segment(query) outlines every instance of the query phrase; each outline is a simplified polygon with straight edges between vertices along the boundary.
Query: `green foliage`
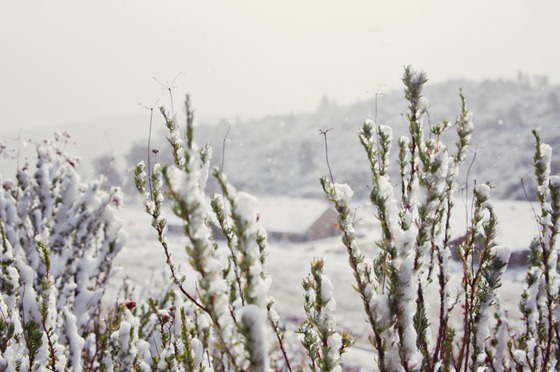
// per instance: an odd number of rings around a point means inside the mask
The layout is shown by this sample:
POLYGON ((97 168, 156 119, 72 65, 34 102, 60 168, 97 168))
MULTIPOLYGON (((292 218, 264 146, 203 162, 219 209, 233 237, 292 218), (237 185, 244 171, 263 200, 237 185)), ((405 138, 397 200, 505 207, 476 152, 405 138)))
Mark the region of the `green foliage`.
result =
POLYGON ((332 295, 332 285, 329 279, 323 273, 324 259, 317 259, 311 262, 311 274, 302 281, 302 286, 304 290, 304 308, 307 317, 300 326, 298 332, 303 335, 302 344, 306 350, 310 360, 310 368, 314 371, 330 371, 338 369, 341 359, 342 354, 354 343, 352 336, 348 333, 339 334, 336 330, 336 321, 334 317, 335 305, 335 301, 332 295))
POLYGON ((3 354, 5 352, 7 347, 11 340, 15 335, 15 327, 14 323, 8 321, 3 319, 0 319, 0 350, 3 354))
POLYGON ((23 324, 23 334, 28 351, 29 365, 34 366, 36 361, 36 357, 42 345, 42 338, 43 334, 41 328, 39 324, 33 320, 31 320, 23 324))

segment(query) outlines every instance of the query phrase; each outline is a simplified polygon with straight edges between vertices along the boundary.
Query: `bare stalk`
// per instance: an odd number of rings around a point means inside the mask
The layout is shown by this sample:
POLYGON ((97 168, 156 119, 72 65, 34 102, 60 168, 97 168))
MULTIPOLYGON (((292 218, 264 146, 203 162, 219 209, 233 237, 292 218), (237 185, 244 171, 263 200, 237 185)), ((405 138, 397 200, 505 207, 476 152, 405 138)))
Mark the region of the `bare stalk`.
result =
POLYGON ((154 107, 156 106, 159 100, 159 99, 150 107, 148 107, 144 105, 138 104, 142 107, 150 110, 149 131, 147 149, 147 153, 148 175, 148 184, 150 193, 149 194, 152 201, 153 201, 153 196, 152 183, 151 179, 152 177, 152 170, 150 158, 151 158, 151 137, 152 133, 153 113, 154 107))
POLYGON ((322 130, 321 128, 318 133, 324 136, 325 150, 325 155, 327 166, 329 171, 330 179, 331 183, 334 184, 334 180, 332 172, 329 161, 328 152, 328 145, 327 136, 328 132, 332 131, 335 128, 331 128, 327 130, 322 130))

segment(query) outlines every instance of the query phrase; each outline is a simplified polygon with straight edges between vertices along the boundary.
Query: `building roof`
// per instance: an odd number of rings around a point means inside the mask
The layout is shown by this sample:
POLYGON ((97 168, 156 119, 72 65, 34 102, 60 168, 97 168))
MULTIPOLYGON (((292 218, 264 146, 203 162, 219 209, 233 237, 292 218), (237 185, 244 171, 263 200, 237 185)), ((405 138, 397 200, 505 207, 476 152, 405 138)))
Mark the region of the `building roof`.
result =
POLYGON ((293 234, 303 234, 331 207, 326 200, 318 199, 292 198, 288 197, 259 197, 257 203, 257 208, 259 212, 259 225, 269 232, 293 234))
MULTIPOLYGON (((309 230, 326 211, 330 209, 330 204, 325 200, 320 199, 296 198, 281 196, 279 197, 257 197, 257 209, 259 216, 258 225, 270 233, 291 234, 303 234, 309 230)), ((170 225, 182 225, 183 221, 172 212, 167 209, 166 217, 170 225)), ((209 201, 207 207, 210 208, 209 201)))

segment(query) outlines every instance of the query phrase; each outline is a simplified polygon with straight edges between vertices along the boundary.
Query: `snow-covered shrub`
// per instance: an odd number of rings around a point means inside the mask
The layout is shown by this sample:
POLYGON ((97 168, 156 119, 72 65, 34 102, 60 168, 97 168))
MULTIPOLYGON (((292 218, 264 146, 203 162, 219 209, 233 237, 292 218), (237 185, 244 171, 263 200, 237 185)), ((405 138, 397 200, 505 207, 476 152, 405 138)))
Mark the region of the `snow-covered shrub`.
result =
POLYGON ((305 293, 305 299, 304 306, 307 317, 298 330, 303 336, 302 343, 306 350, 310 360, 310 366, 313 371, 341 371, 340 363, 342 354, 354 343, 349 333, 340 333, 336 331, 336 325, 335 312, 336 308, 331 281, 323 273, 324 259, 316 259, 311 262, 311 274, 304 279, 302 283, 305 293))
POLYGON ((550 176, 550 167, 552 152, 551 146, 542 143, 537 131, 533 131, 536 141, 536 148, 533 161, 537 182, 537 198, 540 205, 540 214, 537 218, 539 226, 539 234, 532 242, 530 247, 529 264, 525 279, 525 284, 520 305, 524 323, 524 332, 512 341, 510 351, 518 369, 529 370, 558 370, 560 366, 560 315, 559 270, 557 239, 559 230, 560 208, 560 176, 550 176))
MULTIPOLYGON (((135 293, 125 284, 121 290, 126 301, 104 300, 112 273, 112 260, 125 244, 126 236, 115 213, 122 202, 119 189, 101 189, 101 180, 83 183, 76 170, 77 160, 64 150, 67 137, 61 136, 37 146, 37 165, 19 169, 15 181, 5 180, 0 191, 0 371, 41 370, 113 370, 117 371, 180 370, 254 371, 283 370, 342 371, 341 357, 353 343, 352 335, 336 330, 336 297, 330 279, 323 273, 324 259, 312 260, 310 274, 302 280, 305 318, 299 326, 297 338, 286 335, 269 292, 272 280, 267 270, 268 245, 266 232, 259 227, 256 198, 233 187, 220 167, 209 170, 213 150, 208 146, 199 148, 194 140, 194 114, 186 97, 187 126, 182 132, 176 115, 160 108, 168 127, 173 164, 136 165, 135 179, 167 263, 167 284, 151 299, 135 293), (170 200, 174 213, 182 219, 188 257, 195 274, 185 277, 172 258, 166 234, 167 221, 162 212, 165 196, 170 200), (206 197, 205 186, 210 173, 216 178, 222 193, 206 197), (215 230, 225 237, 225 244, 217 245, 215 230)), ((358 295, 362 300, 372 350, 372 366, 380 371, 523 370, 559 370, 560 353, 560 286, 557 240, 560 216, 560 177, 549 175, 552 150, 537 134, 534 161, 537 185, 539 235, 533 240, 520 308, 523 318, 522 331, 512 330, 496 296, 511 252, 495 241, 498 222, 490 199, 492 188, 485 183, 474 186, 468 228, 460 244, 451 242, 451 214, 459 183, 459 175, 474 127, 464 96, 460 94, 461 111, 454 122, 447 121, 424 128, 429 102, 421 95, 427 76, 406 67, 403 79, 408 107, 409 134, 398 139, 398 182, 391 177, 392 128, 367 120, 357 134, 371 166, 371 203, 382 228, 376 256, 363 255, 355 230, 351 205, 353 190, 346 184, 334 183, 332 175, 320 181, 327 198, 334 204, 358 295), (451 287, 451 251, 456 250, 462 266, 460 289, 451 287), (430 318, 427 296, 432 291, 438 292, 437 318, 430 318), (444 132, 456 132, 455 148, 443 143, 444 132)))
POLYGON ((454 123, 447 121, 431 127, 426 140, 424 121, 429 103, 422 95, 422 89, 427 80, 426 74, 407 67, 404 74, 405 96, 409 103, 408 123, 409 135, 398 139, 398 163, 400 180, 395 183, 388 174, 392 137, 392 128, 367 120, 362 126, 359 137, 369 159, 372 176, 370 199, 382 228, 382 238, 377 243, 380 254, 368 259, 360 252, 351 218, 350 201, 352 190, 346 184, 334 184, 326 177, 321 180, 326 195, 334 203, 343 235, 342 240, 348 251, 349 260, 371 329, 370 340, 376 353, 375 366, 383 371, 440 370, 510 370, 543 370, 558 369, 559 339, 558 251, 556 245, 560 212, 560 177, 550 177, 551 148, 541 143, 536 131, 537 146, 534 162, 539 188, 538 199, 541 205, 539 220, 541 232, 532 245, 531 264, 526 278, 527 286, 520 306, 526 320, 525 333, 520 335, 508 333, 507 322, 497 304, 496 290, 501 286, 501 278, 509 260, 510 249, 495 243, 497 219, 490 201, 491 187, 483 183, 475 186, 469 227, 464 239, 458 246, 453 246, 450 237, 450 220, 454 197, 458 189, 460 165, 464 160, 474 126, 464 98, 461 93, 461 111, 454 123), (452 293, 449 283, 451 251, 457 249, 462 265, 462 284, 458 293, 452 293), (438 289, 439 293, 439 318, 428 319, 427 291, 438 289), (455 152, 441 141, 441 134, 455 127, 457 139, 455 152), (451 312, 459 313, 462 318, 462 327, 452 327, 450 321, 451 312))
MULTIPOLYGON (((359 131, 358 136, 369 160, 372 179, 370 198, 382 227, 378 256, 367 257, 361 252, 354 228, 351 207, 352 190, 347 184, 334 184, 332 177, 320 179, 326 195, 334 204, 356 284, 371 331, 369 339, 375 352, 372 364, 381 371, 547 369, 555 367, 558 359, 558 267, 556 239, 560 214, 560 181, 550 175, 550 148, 540 143, 538 135, 535 166, 539 189, 541 236, 534 241, 526 288, 521 307, 527 318, 525 334, 517 335, 510 330, 496 293, 509 260, 510 248, 495 243, 497 220, 490 198, 492 188, 484 183, 474 186, 470 221, 464 239, 458 244, 451 242, 451 214, 459 183, 459 171, 465 159, 474 125, 464 95, 460 94, 460 111, 455 121, 431 125, 427 134, 424 125, 429 103, 421 94, 427 79, 426 74, 407 67, 403 77, 408 108, 409 135, 398 139, 397 163, 400 179, 396 183, 389 175, 393 137, 390 127, 367 120, 359 131), (462 278, 459 290, 450 286, 452 249, 456 251, 462 263, 462 278), (428 291, 439 292, 438 318, 429 318, 428 291), (453 149, 443 142, 444 133, 455 130, 456 141, 453 149), (452 315, 461 319, 459 326, 451 322, 452 315)), ((274 301, 268 294, 271 279, 266 270, 266 233, 258 228, 254 197, 236 191, 219 167, 213 171, 223 193, 211 195, 208 209, 204 192, 211 154, 210 147, 198 148, 193 139, 193 116, 187 99, 186 139, 179 131, 176 116, 161 110, 166 119, 175 164, 163 167, 157 164, 147 174, 143 162, 137 166, 137 184, 167 257, 174 281, 182 295, 190 300, 191 313, 205 320, 207 342, 201 342, 206 365, 219 369, 263 370, 272 367, 291 370, 295 359, 285 350, 292 350, 294 345, 285 345, 279 319, 273 308, 274 301), (188 292, 185 277, 180 277, 170 256, 165 235, 166 220, 161 214, 164 181, 175 212, 184 222, 184 231, 190 243, 185 247, 197 276, 188 280, 195 283, 196 292, 188 292), (214 239, 212 226, 218 226, 226 239, 227 250, 219 248, 214 239), (272 341, 282 350, 282 358, 271 358, 272 341)), ((301 343, 309 358, 301 367, 316 370, 339 370, 342 353, 352 344, 351 335, 337 332, 334 312, 336 293, 331 292, 330 280, 322 273, 324 261, 318 258, 311 263, 311 274, 303 281, 306 318, 300 326, 301 343)))
MULTIPOLYGON (((462 96, 462 111, 453 125, 447 121, 431 128, 431 134, 425 140, 423 123, 429 103, 421 94, 427 78, 423 72, 416 72, 407 67, 404 74, 405 96, 409 103, 408 123, 410 135, 398 139, 398 164, 401 178, 397 188, 388 174, 389 156, 393 139, 390 127, 367 120, 359 132, 359 138, 369 160, 372 174, 372 187, 370 198, 382 227, 382 238, 378 243, 380 254, 369 261, 359 250, 351 220, 349 204, 352 193, 347 185, 333 185, 324 177, 321 182, 328 198, 334 202, 339 215, 339 224, 344 232, 343 241, 348 249, 350 262, 372 331, 371 339, 377 355, 376 363, 381 370, 431 370, 439 366, 458 367, 473 353, 468 352, 452 359, 453 331, 448 325, 449 313, 454 305, 448 285, 450 250, 450 229, 449 222, 460 164, 465 158, 465 153, 473 128, 471 115, 462 96), (428 285, 438 279, 441 303, 439 323, 427 318, 427 303, 425 296, 428 285), (441 133, 455 126, 458 138, 456 152, 451 154, 447 146, 441 142, 441 133)), ((465 274, 470 276, 475 268, 468 265, 475 241, 464 243, 466 253, 462 255, 466 267, 465 274)), ((474 337, 466 333, 460 343, 474 346, 474 337)), ((472 231, 469 236, 476 237, 480 234, 481 225, 473 222, 472 231)), ((474 320, 465 317, 464 329, 472 328, 474 320)), ((490 240, 485 248, 489 253, 494 247, 490 240)), ((465 297, 469 296, 470 287, 465 289, 465 297)))
POLYGON ((174 164, 165 166, 158 164, 147 170, 143 162, 136 167, 136 186, 144 198, 145 209, 152 217, 152 222, 164 251, 173 281, 182 295, 189 300, 190 308, 185 313, 185 319, 198 319, 193 325, 189 343, 197 345, 196 349, 191 347, 191 359, 196 355, 203 359, 195 361, 198 366, 203 365, 219 370, 240 370, 265 371, 274 366, 291 369, 283 344, 283 331, 274 307, 274 299, 268 295, 271 280, 266 268, 266 260, 268 253, 266 232, 257 226, 258 215, 255 198, 247 193, 239 192, 230 184, 220 168, 215 168, 212 172, 221 187, 222 195, 211 195, 211 210, 207 208, 207 202, 204 190, 209 171, 209 165, 212 153, 210 146, 198 148, 193 137, 194 120, 188 96, 186 102, 187 117, 185 136, 180 132, 177 116, 161 108, 169 133, 168 138, 174 158, 174 164), (197 274, 194 278, 181 277, 172 259, 165 234, 166 219, 162 214, 162 204, 164 200, 164 182, 174 211, 184 222, 184 232, 189 242, 186 248, 190 264, 197 274), (214 238, 213 224, 219 226, 227 242, 227 251, 220 250, 214 238), (271 358, 272 342, 277 343, 282 352, 282 358, 271 358), (194 284, 195 291, 188 290, 187 281, 194 284))
MULTIPOLYGON (((15 180, 3 179, 0 191, 0 371, 53 370, 149 370, 155 359, 152 355, 165 348, 168 329, 164 327, 165 317, 157 318, 159 309, 173 305, 179 317, 182 313, 180 298, 176 301, 171 288, 164 288, 160 297, 147 302, 119 301, 114 297, 113 261, 126 242, 127 238, 116 210, 122 205, 122 196, 118 187, 104 191, 102 178, 87 183, 83 182, 77 171, 78 160, 64 150, 69 138, 67 134, 56 134, 54 141, 45 141, 37 146, 37 158, 35 166, 26 165, 19 169, 15 180)), ((187 322, 176 321, 178 333, 185 329, 187 322)), ((182 354, 173 349, 173 360, 183 361, 182 354)), ((124 298, 132 298, 131 289, 124 285, 124 298)))
POLYGON ((98 353, 107 350, 106 323, 103 317, 102 299, 110 280, 113 259, 127 241, 115 212, 122 202, 120 190, 101 191, 99 180, 83 184, 76 170, 77 160, 64 150, 68 135, 56 134, 54 141, 45 141, 37 146, 37 161, 35 166, 26 166, 18 170, 16 180, 4 180, 0 192, 0 235, 1 239, 0 304, 0 370, 22 370, 49 369, 54 370, 81 369, 85 366, 96 367, 103 356, 98 353))

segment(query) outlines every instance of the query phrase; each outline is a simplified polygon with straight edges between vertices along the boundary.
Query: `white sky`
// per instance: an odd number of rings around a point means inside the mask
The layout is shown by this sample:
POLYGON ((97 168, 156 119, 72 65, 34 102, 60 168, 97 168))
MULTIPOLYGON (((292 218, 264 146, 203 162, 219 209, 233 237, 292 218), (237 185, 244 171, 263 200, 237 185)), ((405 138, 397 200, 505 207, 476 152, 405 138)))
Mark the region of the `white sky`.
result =
POLYGON ((152 78, 167 82, 182 72, 175 84, 175 107, 179 108, 184 92, 191 92, 200 117, 250 118, 266 114, 315 110, 321 96, 325 94, 343 104, 366 99, 381 85, 386 90, 399 87, 403 66, 407 64, 426 70, 433 82, 459 77, 478 79, 516 76, 517 71, 548 76, 553 83, 560 83, 560 2, 555 0, 523 1, 512 0, 420 1, 239 0, 93 1, 1 1, 0 6, 0 121, 2 130, 84 121, 107 116, 141 114, 138 103, 151 105, 160 97, 160 104, 169 104, 165 93, 152 78))

